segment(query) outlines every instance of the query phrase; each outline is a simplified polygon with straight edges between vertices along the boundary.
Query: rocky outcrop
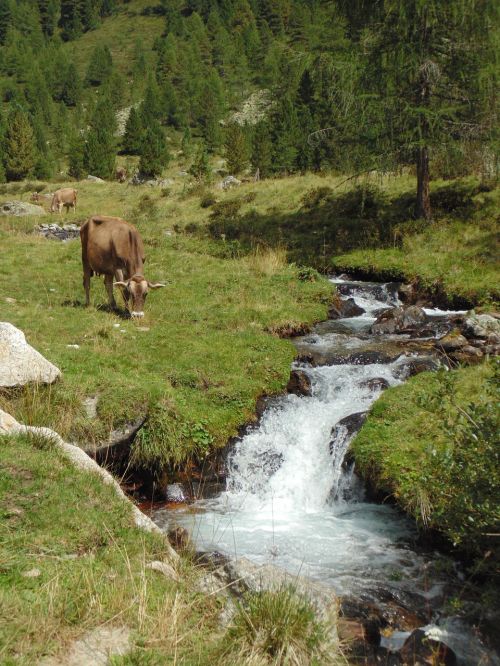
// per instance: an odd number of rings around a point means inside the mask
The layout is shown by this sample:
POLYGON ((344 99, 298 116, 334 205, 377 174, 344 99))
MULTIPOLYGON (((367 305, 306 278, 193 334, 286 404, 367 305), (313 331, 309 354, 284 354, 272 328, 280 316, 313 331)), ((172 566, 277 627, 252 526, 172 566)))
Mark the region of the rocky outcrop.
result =
POLYGON ((233 176, 232 175, 228 175, 221 181, 217 184, 217 188, 225 191, 241 185, 241 181, 233 176))
POLYGON ((28 216, 30 215, 39 216, 47 214, 44 208, 40 206, 25 202, 19 201, 12 201, 1 204, 0 209, 0 215, 19 216, 28 216))
POLYGON ((46 359, 37 351, 27 343, 24 333, 8 322, 0 322, 0 387, 11 387, 22 386, 31 382, 44 383, 52 383, 61 376, 60 370, 46 359))
POLYGON ((88 181, 100 184, 104 184, 106 181, 99 177, 92 175, 89 174, 87 177, 87 181, 88 181))
POLYGON ((493 335, 499 336, 498 340, 500 343, 500 319, 496 316, 488 314, 473 314, 466 318, 461 331, 469 338, 477 338, 486 339, 493 335))

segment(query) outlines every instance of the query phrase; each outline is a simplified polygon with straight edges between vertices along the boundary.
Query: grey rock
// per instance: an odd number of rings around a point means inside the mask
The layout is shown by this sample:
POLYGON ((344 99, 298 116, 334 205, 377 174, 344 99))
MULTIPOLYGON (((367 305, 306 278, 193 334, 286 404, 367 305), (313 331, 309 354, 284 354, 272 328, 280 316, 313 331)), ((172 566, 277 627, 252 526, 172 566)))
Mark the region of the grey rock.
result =
POLYGON ((169 563, 160 561, 154 561, 146 564, 146 568, 156 571, 160 573, 166 577, 172 580, 177 580, 179 579, 178 575, 174 569, 169 563))
POLYGON ((241 185, 241 181, 233 176, 231 175, 227 175, 223 180, 218 183, 217 187, 222 190, 228 190, 234 187, 241 185))
POLYGON ((0 209, 0 215, 13 216, 26 216, 30 215, 41 216, 47 214, 44 208, 40 206, 25 202, 19 201, 12 201, 1 204, 0 209))
POLYGON ((59 369, 47 360, 37 351, 26 342, 24 333, 8 322, 0 322, 0 387, 7 387, 21 386, 31 382, 46 383, 51 383, 60 377, 61 373, 59 369))
POLYGON ((411 332, 415 329, 425 324, 427 318, 423 309, 417 306, 410 306, 405 308, 401 307, 391 309, 381 313, 371 328, 372 333, 377 335, 384 334, 390 334, 406 332, 411 332))
POLYGON ((97 396, 91 396, 83 399, 82 401, 82 405, 86 414, 88 418, 92 419, 96 418, 97 414, 97 410, 98 398, 97 396))
POLYGON ((500 335, 500 320, 493 316, 488 314, 474 314, 469 317, 467 317, 462 328, 463 334, 467 337, 484 338, 488 338, 490 334, 500 335))
POLYGON ((468 345, 467 339, 462 335, 456 332, 451 332, 443 337, 438 341, 437 346, 447 352, 453 351, 459 349, 468 345))
POLYGON ((434 639, 427 635, 424 629, 416 629, 412 633, 406 640, 402 648, 399 650, 398 655, 404 664, 429 664, 429 666, 438 663, 443 666, 455 666, 457 662, 456 656, 452 649, 442 642, 434 639))
POLYGON ((104 625, 87 632, 84 636, 71 644, 66 654, 59 657, 45 657, 38 662, 39 666, 105 666, 110 663, 111 658, 126 655, 132 647, 130 629, 125 626, 114 626, 104 625))
POLYGON ((106 182, 106 181, 99 177, 94 176, 89 174, 87 177, 87 180, 92 182, 102 184, 106 182))

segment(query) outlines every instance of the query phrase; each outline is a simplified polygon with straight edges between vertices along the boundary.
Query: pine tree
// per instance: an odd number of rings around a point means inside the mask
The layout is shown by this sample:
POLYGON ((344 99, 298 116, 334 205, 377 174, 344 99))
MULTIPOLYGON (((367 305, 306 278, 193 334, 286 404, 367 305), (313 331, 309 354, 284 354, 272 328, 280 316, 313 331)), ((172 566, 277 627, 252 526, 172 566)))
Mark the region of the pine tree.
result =
POLYGON ((164 168, 168 164, 170 157, 164 133, 161 127, 157 121, 152 121, 145 131, 142 138, 141 155, 139 166, 139 172, 147 176, 155 177, 160 176, 164 168))
POLYGON ((57 21, 61 6, 61 0, 37 0, 43 33, 48 37, 51 37, 54 33, 55 29, 57 25, 57 21))
POLYGON ((75 107, 80 102, 82 94, 82 83, 76 67, 74 63, 70 63, 64 71, 60 98, 68 107, 75 107))
POLYGON ((8 180, 20 180, 28 176, 32 171, 35 165, 36 159, 36 151, 33 131, 27 115, 21 108, 15 108, 11 113, 8 120, 4 142, 4 164, 6 175, 8 180))
POLYGON ((288 95, 282 98, 273 113, 271 134, 272 134, 274 150, 273 155, 273 171, 290 172, 295 171, 298 148, 301 138, 301 131, 299 126, 296 108, 288 95))
POLYGON ((373 150, 384 155, 387 164, 399 165, 412 163, 416 165, 417 181, 416 215, 426 219, 431 218, 430 197, 430 163, 435 146, 442 151, 473 135, 478 143, 488 141, 494 115, 491 106, 494 73, 486 65, 495 59, 494 30, 498 6, 493 0, 483 0, 479 6, 459 0, 428 0, 386 0, 380 6, 380 15, 375 20, 363 11, 354 15, 357 31, 364 36, 362 49, 367 52, 365 76, 360 82, 360 92, 372 94, 371 104, 364 103, 358 114, 358 122, 367 128, 376 127, 373 150))
POLYGON ((95 49, 92 54, 89 64, 86 77, 86 82, 91 85, 96 86, 100 85, 110 77, 113 65, 111 53, 108 47, 99 45, 95 49))
POLYGON ((225 154, 228 170, 234 174, 240 174, 248 165, 250 157, 250 151, 247 133, 244 127, 238 124, 234 123, 227 127, 225 134, 225 154))
POLYGON ((183 133, 181 144, 181 148, 184 158, 190 158, 192 151, 192 138, 190 128, 186 127, 183 133))
POLYGON ((160 92, 156 81, 153 76, 149 76, 148 82, 145 93, 143 103, 141 104, 140 111, 143 126, 147 127, 155 120, 159 120, 164 114, 160 92))
POLYGON ((273 147, 269 127, 266 121, 262 121, 255 126, 252 143, 252 152, 251 159, 252 167, 259 170, 259 174, 261 178, 269 177, 273 170, 272 166, 273 162, 273 147))
POLYGON ((125 133, 123 139, 123 152, 130 155, 139 155, 140 153, 142 142, 142 136, 144 129, 140 112, 134 107, 132 107, 125 127, 125 133))
POLYGON ((11 0, 0 0, 0 44, 3 44, 12 20, 11 0))
POLYGON ((84 152, 84 165, 88 173, 106 179, 111 178, 114 174, 116 154, 116 145, 114 134, 116 127, 116 120, 113 108, 109 99, 104 98, 97 105, 90 123, 91 127, 87 134, 84 152))
POLYGON ((43 119, 39 116, 35 116, 32 121, 32 126, 37 150, 37 154, 33 172, 35 177, 45 180, 51 178, 55 170, 55 159, 49 144, 44 127, 43 119))
POLYGON ((59 22, 59 26, 61 27, 61 38, 66 41, 75 39, 81 35, 83 31, 83 27, 77 3, 73 0, 61 0, 61 10, 59 22))
POLYGON ((202 143, 198 148, 194 161, 189 169, 189 173, 199 182, 205 182, 209 180, 211 173, 211 171, 208 153, 206 146, 202 143))
POLYGON ((78 180, 80 180, 85 174, 85 141, 82 135, 76 132, 71 138, 69 142, 69 153, 68 157, 69 169, 68 168, 69 175, 78 180))

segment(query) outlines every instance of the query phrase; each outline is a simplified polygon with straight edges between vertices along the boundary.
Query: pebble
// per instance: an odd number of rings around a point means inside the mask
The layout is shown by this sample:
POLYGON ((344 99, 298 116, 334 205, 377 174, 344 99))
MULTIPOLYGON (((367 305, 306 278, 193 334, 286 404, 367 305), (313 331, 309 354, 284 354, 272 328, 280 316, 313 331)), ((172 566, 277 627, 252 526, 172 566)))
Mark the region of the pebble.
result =
POLYGON ((23 577, 29 578, 33 578, 38 577, 41 575, 41 571, 37 568, 33 568, 33 569, 27 571, 23 573, 23 577))
POLYGON ((81 347, 77 344, 68 344, 67 346, 66 344, 67 348, 78 349, 81 347))

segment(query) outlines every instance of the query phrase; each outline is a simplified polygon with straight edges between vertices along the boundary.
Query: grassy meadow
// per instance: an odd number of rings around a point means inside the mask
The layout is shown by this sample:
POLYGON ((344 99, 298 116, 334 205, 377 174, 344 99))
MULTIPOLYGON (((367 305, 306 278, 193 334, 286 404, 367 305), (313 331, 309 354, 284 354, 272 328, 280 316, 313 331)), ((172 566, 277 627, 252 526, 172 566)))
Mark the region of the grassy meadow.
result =
MULTIPOLYGON (((40 220, 60 222, 58 215, 36 219, 0 217, 1 277, 6 287, 1 298, 1 317, 22 329, 30 343, 63 371, 63 380, 52 386, 2 392, 0 405, 22 422, 52 427, 64 437, 84 445, 106 440, 111 429, 148 412, 149 418, 134 452, 136 462, 151 466, 182 462, 194 455, 202 456, 215 446, 223 445, 239 426, 252 418, 258 395, 281 391, 286 383, 295 349, 277 334, 324 318, 333 293, 329 284, 321 278, 301 280, 299 269, 286 263, 286 255, 280 250, 257 250, 249 255, 224 258, 224 244, 181 233, 187 223, 206 218, 198 193, 188 193, 179 178, 178 191, 166 193, 154 188, 78 182, 78 213, 63 215, 62 221, 82 221, 92 213, 120 215, 137 226, 146 244, 146 277, 168 285, 148 296, 145 318, 138 323, 105 310, 106 298, 102 278, 92 278, 92 307, 84 308, 79 239, 63 243, 33 235, 33 228, 40 220), (82 405, 83 398, 98 396, 97 418, 88 418, 82 405)), ((2 199, 29 199, 29 185, 22 193, 15 185, 3 187, 2 199)))

